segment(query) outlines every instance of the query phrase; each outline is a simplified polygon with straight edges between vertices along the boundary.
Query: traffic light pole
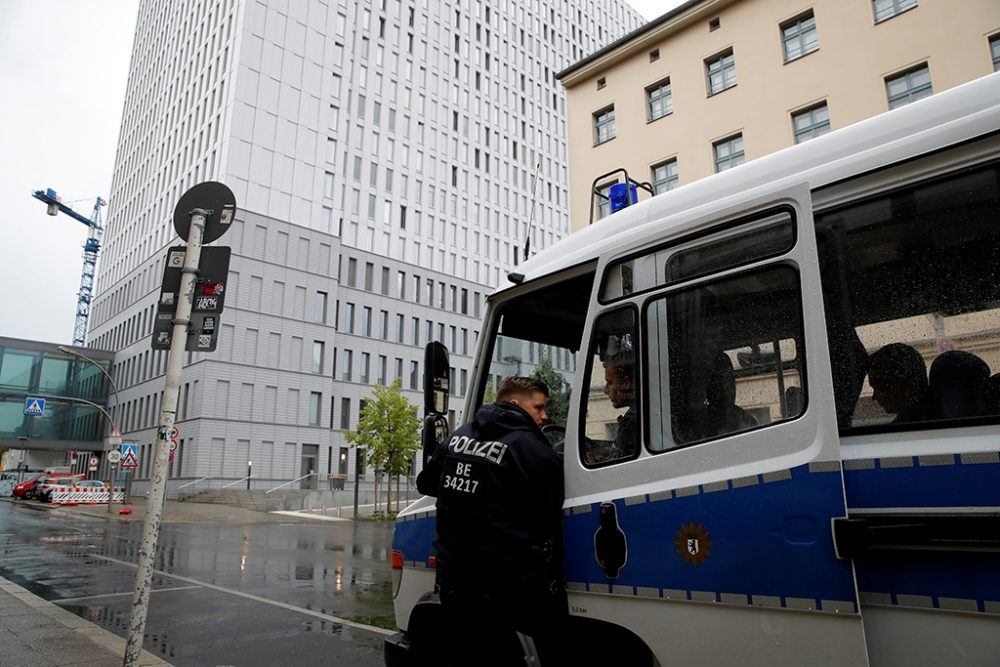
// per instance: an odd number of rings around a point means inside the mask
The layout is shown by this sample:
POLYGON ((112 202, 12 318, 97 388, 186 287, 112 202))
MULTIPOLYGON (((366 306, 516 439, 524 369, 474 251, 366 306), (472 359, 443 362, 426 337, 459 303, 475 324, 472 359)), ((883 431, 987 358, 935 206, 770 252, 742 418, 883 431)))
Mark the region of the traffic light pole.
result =
POLYGON ((196 207, 190 214, 191 218, 175 317, 172 323, 172 338, 167 360, 167 367, 156 443, 154 448, 151 480, 132 604, 124 662, 124 667, 139 667, 154 569, 154 564, 166 490, 166 474, 168 467, 169 445, 175 421, 184 356, 207 217, 213 213, 196 207))

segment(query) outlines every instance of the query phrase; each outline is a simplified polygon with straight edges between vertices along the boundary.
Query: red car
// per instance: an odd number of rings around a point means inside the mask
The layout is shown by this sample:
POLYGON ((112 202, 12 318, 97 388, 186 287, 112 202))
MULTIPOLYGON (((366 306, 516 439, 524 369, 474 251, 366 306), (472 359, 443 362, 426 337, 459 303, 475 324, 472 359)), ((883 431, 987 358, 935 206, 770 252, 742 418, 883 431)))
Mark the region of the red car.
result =
POLYGON ((47 476, 44 472, 42 473, 38 473, 33 477, 15 485, 12 494, 14 497, 21 498, 29 498, 33 495, 36 484, 42 478, 47 476))
POLYGON ((41 483, 50 479, 60 480, 67 479, 78 478, 80 474, 62 473, 48 473, 42 472, 37 474, 32 478, 15 485, 12 494, 14 497, 28 499, 36 497, 41 483))

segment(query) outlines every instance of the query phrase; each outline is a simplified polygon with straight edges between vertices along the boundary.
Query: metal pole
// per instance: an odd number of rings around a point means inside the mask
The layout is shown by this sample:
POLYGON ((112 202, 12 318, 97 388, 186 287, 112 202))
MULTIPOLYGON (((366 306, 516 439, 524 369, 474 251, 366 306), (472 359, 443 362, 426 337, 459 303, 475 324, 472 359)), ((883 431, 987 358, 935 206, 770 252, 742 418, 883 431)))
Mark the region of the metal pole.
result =
POLYGON ((248 461, 248 471, 246 488, 249 491, 251 487, 252 465, 252 461, 248 461))
POLYGON ((69 347, 60 345, 56 348, 65 353, 82 359, 93 365, 106 377, 115 396, 116 405, 120 406, 121 402, 119 396, 117 387, 112 377, 106 369, 99 363, 95 360, 69 347))
POLYGON ((154 450, 151 483, 135 582, 124 663, 124 667, 138 667, 141 654, 154 568, 155 555, 166 489, 166 472, 168 464, 169 444, 175 420, 189 323, 191 314, 206 218, 210 213, 197 207, 191 213, 191 223, 185 255, 168 359, 157 438, 154 450))
POLYGON ((107 510, 108 514, 112 512, 112 503, 114 492, 114 486, 115 476, 117 465, 115 464, 111 464, 111 470, 109 488, 109 494, 107 510))
POLYGON ((359 497, 359 485, 360 465, 362 453, 362 448, 355 448, 356 455, 355 466, 354 495, 354 508, 353 506, 354 513, 353 515, 356 519, 358 515, 359 497))

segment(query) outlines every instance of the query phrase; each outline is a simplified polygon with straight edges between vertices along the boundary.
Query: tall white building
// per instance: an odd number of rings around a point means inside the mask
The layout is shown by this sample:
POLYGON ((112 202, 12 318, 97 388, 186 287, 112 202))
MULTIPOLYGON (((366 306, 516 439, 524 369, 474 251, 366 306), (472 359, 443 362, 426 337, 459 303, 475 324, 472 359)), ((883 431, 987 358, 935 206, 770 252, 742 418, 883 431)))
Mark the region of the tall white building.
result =
POLYGON ((250 460, 257 480, 289 480, 311 473, 304 485, 353 470, 353 454, 342 434, 357 425, 358 409, 374 385, 399 379, 417 405, 423 349, 428 340, 443 340, 453 352, 455 396, 463 393, 485 295, 517 261, 529 233, 533 250, 546 247, 569 231, 565 98, 553 74, 643 22, 622 0, 482 1, 194 0, 165 3, 146 0, 139 10, 89 346, 117 350, 115 376, 121 402, 113 411, 128 439, 140 444, 139 481, 148 477, 167 354, 149 349, 166 248, 178 243, 171 221, 179 197, 195 183, 217 179, 233 189, 240 211, 232 230, 215 244, 234 248, 218 351, 187 354, 177 418, 181 443, 170 469, 171 488, 200 477, 235 480, 246 476, 250 460))

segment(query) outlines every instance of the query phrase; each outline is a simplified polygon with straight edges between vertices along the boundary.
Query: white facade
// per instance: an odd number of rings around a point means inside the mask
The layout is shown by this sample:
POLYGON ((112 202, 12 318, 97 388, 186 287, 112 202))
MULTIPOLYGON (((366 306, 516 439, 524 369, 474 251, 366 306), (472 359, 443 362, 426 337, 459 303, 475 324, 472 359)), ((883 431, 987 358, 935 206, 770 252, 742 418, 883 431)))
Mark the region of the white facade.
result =
POLYGON ((529 226, 534 251, 569 233, 564 95, 553 73, 640 25, 640 17, 618 0, 579 2, 375 2, 214 0, 141 4, 89 341, 90 346, 117 350, 115 376, 122 401, 115 414, 148 463, 158 417, 166 353, 151 351, 149 339, 166 248, 177 243, 171 214, 182 193, 198 182, 218 179, 234 190, 240 212, 237 226, 216 243, 234 247, 218 351, 188 355, 177 418, 182 442, 170 474, 172 488, 183 478, 240 479, 252 460, 254 478, 286 481, 312 470, 321 476, 354 469, 342 432, 356 426, 359 403, 375 385, 401 377, 414 403, 419 403, 411 378, 422 377, 422 347, 431 335, 452 349, 456 395, 462 395, 485 295, 518 260, 529 226), (344 375, 345 352, 351 351, 351 375, 344 375), (354 333, 345 318, 354 309, 354 333))

